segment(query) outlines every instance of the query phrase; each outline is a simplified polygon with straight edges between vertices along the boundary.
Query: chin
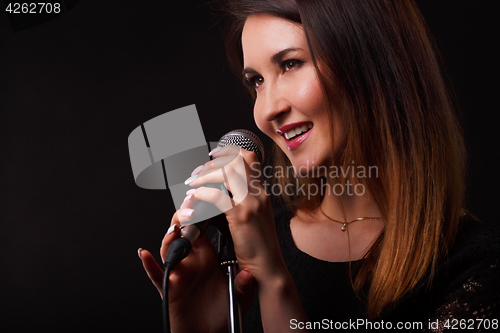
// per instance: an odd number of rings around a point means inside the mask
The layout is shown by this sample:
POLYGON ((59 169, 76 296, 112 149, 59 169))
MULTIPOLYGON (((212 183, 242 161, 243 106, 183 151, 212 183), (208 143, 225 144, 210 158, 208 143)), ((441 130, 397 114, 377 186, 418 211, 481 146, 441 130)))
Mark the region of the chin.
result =
POLYGON ((313 158, 307 158, 305 159, 301 159, 293 161, 291 160, 293 166, 295 171, 300 178, 318 178, 324 176, 326 171, 328 173, 328 165, 323 159, 313 158))

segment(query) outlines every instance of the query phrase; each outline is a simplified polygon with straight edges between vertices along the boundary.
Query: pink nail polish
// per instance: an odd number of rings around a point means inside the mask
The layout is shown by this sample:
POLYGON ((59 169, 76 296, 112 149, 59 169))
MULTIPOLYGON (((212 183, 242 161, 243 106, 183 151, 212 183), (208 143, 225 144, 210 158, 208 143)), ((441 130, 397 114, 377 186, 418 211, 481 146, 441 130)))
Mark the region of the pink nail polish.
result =
POLYGON ((187 202, 186 201, 191 199, 193 195, 191 194, 187 196, 186 196, 183 202, 187 202))
POLYGON ((191 174, 191 176, 193 176, 199 174, 202 170, 203 169, 203 165, 199 165, 201 166, 196 167, 191 174))
POLYGON ((187 191, 186 194, 186 195, 190 195, 195 194, 193 193, 197 190, 195 189, 191 189, 187 191))
POLYGON ((194 212, 194 210, 192 209, 187 208, 185 209, 184 209, 180 211, 180 215, 183 217, 188 217, 188 218, 192 216, 194 212))
POLYGON ((211 151, 209 152, 209 156, 212 156, 213 155, 222 149, 222 147, 217 147, 215 148, 211 151))

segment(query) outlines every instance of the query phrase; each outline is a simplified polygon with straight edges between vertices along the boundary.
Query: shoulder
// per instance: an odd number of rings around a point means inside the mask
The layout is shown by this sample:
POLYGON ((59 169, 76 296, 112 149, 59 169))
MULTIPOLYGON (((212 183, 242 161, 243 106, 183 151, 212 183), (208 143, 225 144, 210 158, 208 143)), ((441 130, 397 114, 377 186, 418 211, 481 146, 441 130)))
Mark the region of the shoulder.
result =
POLYGON ((448 257, 438 268, 438 273, 445 274, 439 270, 446 270, 448 276, 450 268, 458 274, 457 279, 466 274, 474 273, 476 269, 486 265, 495 265, 500 258, 500 231, 496 228, 489 226, 483 222, 475 219, 468 214, 462 218, 456 237, 454 244, 448 253, 448 257))
POLYGON ((494 227, 483 222, 468 214, 462 217, 459 229, 457 234, 454 249, 459 251, 461 246, 480 251, 485 251, 489 248, 499 251, 500 247, 500 230, 498 226, 494 227))
POLYGON ((500 314, 500 264, 500 231, 488 225, 469 216, 465 216, 462 220, 456 239, 447 259, 437 268, 433 288, 433 301, 435 311, 433 317, 442 322, 450 319, 487 318, 497 318, 500 314))
POLYGON ((446 258, 437 268, 435 277, 438 282, 442 282, 442 288, 449 291, 466 288, 468 284, 481 285, 482 289, 491 287, 492 284, 498 285, 498 280, 492 280, 495 274, 499 276, 500 244, 500 230, 490 226, 466 214, 462 219, 455 241, 446 258))
POLYGON ((467 215, 462 218, 453 246, 448 251, 448 255, 436 268, 435 273, 430 280, 431 285, 424 282, 387 309, 385 315, 392 319, 406 317, 437 320, 441 323, 451 319, 460 319, 479 318, 478 314, 484 318, 494 318, 498 316, 500 311, 500 260, 500 231, 467 215))

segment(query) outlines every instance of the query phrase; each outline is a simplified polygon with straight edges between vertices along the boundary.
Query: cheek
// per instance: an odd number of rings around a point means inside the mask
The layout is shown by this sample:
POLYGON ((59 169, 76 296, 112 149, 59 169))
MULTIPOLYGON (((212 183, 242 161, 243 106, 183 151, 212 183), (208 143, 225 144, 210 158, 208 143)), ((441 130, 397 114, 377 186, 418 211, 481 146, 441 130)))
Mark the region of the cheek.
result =
POLYGON ((325 106, 322 89, 317 78, 315 76, 300 81, 300 84, 296 85, 292 95, 293 97, 294 103, 299 110, 303 110, 311 116, 319 115, 323 111, 325 106))

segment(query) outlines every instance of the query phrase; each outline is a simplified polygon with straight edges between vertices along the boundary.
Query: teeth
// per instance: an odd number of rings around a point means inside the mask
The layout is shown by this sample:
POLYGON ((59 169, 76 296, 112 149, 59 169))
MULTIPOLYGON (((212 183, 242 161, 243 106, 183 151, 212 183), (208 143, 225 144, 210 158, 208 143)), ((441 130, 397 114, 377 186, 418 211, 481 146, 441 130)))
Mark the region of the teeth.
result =
POLYGON ((290 130, 284 134, 285 138, 288 140, 307 131, 313 127, 313 126, 310 122, 309 124, 300 126, 290 130))

